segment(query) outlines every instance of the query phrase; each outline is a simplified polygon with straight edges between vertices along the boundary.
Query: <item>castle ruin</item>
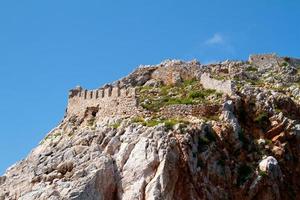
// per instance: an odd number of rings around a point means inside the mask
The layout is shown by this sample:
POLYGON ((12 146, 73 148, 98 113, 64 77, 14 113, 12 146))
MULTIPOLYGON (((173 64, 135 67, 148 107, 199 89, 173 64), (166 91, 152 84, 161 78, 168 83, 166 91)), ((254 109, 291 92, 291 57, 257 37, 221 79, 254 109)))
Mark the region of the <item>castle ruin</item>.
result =
POLYGON ((250 63, 256 66, 264 66, 268 65, 277 66, 279 64, 278 59, 279 57, 274 53, 272 54, 262 54, 250 55, 249 59, 249 63, 250 63))
POLYGON ((75 89, 70 90, 69 94, 67 110, 67 116, 78 115, 83 115, 87 107, 98 107, 98 116, 129 116, 138 112, 138 101, 137 101, 135 88, 121 88, 117 85, 118 86, 112 86, 111 85, 95 90, 86 90, 80 87, 76 87, 75 89))
POLYGON ((283 65, 283 63, 287 62, 291 64, 296 67, 300 67, 300 59, 293 58, 289 57, 281 57, 274 53, 270 54, 260 54, 250 55, 249 58, 249 63, 255 65, 253 66, 261 67, 259 66, 268 67, 272 67, 274 66, 279 67, 283 65))
MULTIPOLYGON (((225 94, 234 95, 236 91, 236 86, 234 81, 226 79, 222 80, 213 78, 211 75, 211 70, 206 69, 208 66, 204 66, 195 61, 187 62, 174 60, 172 61, 167 61, 155 66, 150 66, 139 68, 128 76, 120 80, 117 84, 111 85, 107 85, 101 88, 93 90, 87 90, 80 87, 70 90, 66 115, 67 117, 76 116, 83 116, 89 107, 97 110, 97 116, 102 117, 115 116, 124 117, 128 117, 142 114, 146 111, 139 105, 139 94, 137 94, 138 87, 145 85, 152 81, 168 85, 175 85, 186 80, 194 79, 200 81, 204 89, 212 89, 225 94)), ((262 54, 260 55, 251 55, 249 58, 249 64, 259 67, 272 67, 281 66, 285 61, 295 66, 300 66, 300 60, 292 58, 279 57, 275 54, 262 54)), ((176 115, 181 113, 195 113, 194 110, 201 110, 200 107, 184 106, 178 107, 167 110, 165 113, 169 116, 173 111, 172 115, 176 115)), ((225 63, 224 66, 230 69, 231 63, 225 63)), ((213 68, 215 66, 209 66, 213 68)))
POLYGON ((235 89, 235 84, 230 80, 219 80, 212 78, 211 77, 209 73, 202 73, 200 81, 202 85, 205 89, 212 89, 222 93, 228 94, 230 95, 235 93, 236 87, 235 89))

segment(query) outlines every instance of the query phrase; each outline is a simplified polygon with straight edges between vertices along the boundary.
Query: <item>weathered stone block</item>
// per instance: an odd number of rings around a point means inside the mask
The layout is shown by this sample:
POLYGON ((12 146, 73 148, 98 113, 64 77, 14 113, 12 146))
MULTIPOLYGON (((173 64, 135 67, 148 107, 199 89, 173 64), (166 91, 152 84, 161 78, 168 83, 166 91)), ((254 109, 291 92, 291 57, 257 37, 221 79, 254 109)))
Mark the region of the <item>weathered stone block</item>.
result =
POLYGON ((230 80, 217 80, 213 78, 210 77, 210 74, 206 73, 203 73, 201 76, 201 83, 205 89, 212 89, 218 91, 216 92, 220 92, 231 95, 235 93, 235 83, 230 80))

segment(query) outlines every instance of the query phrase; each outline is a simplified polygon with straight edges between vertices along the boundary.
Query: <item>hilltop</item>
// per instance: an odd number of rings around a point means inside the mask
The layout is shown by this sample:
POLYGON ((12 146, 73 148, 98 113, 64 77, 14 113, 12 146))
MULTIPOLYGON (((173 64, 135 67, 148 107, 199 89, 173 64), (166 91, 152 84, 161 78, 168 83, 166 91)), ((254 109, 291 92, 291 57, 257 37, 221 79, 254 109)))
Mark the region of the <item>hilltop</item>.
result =
POLYGON ((26 158, 8 169, 4 175, 0 177, 0 200, 13 199, 91 200, 102 199, 106 200, 119 199, 125 200, 138 199, 142 200, 159 199, 175 200, 196 199, 299 199, 300 183, 300 165, 299 161, 300 149, 300 59, 278 56, 274 54, 250 55, 248 61, 226 61, 213 64, 202 64, 196 60, 190 61, 168 60, 154 66, 140 66, 128 76, 97 89, 89 90, 79 86, 69 91, 68 100, 65 116, 61 123, 50 132, 26 158))

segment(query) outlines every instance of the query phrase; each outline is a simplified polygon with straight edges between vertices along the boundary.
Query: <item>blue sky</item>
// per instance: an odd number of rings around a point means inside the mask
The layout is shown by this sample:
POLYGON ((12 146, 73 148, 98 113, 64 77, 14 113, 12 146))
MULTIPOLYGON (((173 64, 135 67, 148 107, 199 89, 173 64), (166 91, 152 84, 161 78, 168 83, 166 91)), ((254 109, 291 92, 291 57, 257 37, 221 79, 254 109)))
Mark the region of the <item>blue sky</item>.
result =
POLYGON ((68 90, 79 84, 87 88, 96 88, 107 82, 113 81, 127 74, 140 64, 155 64, 167 58, 172 58, 188 60, 196 58, 204 63, 227 59, 247 59, 249 54, 253 53, 276 52, 281 55, 300 57, 300 29, 299 25, 300 13, 300 2, 296 0, 253 0, 249 1, 231 0, 212 0, 208 1, 192 0, 130 0, 126 1, 100 0, 81 1, 77 0, 59 0, 44 1, 36 0, 20 1, 11 0, 0 2, 0 83, 1 87, 0 104, 0 175, 10 165, 26 156, 32 148, 36 146, 46 133, 57 125, 63 117, 66 106, 68 90))

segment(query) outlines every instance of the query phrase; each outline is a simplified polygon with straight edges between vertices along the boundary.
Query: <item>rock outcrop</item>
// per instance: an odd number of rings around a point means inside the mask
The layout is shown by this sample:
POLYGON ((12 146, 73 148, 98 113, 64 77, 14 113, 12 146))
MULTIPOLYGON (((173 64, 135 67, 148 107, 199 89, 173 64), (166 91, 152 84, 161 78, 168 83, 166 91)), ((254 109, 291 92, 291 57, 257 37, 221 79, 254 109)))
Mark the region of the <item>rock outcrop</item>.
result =
POLYGON ((299 161, 300 151, 300 111, 299 100, 300 63, 298 59, 277 56, 273 54, 251 56, 249 61, 228 61, 203 66, 197 61, 186 62, 175 60, 169 60, 154 66, 142 66, 126 77, 95 90, 88 90, 78 87, 70 91, 67 110, 64 118, 26 158, 9 168, 4 175, 0 177, 0 200, 117 200, 165 200, 240 199, 251 200, 300 199, 300 165, 299 161))

